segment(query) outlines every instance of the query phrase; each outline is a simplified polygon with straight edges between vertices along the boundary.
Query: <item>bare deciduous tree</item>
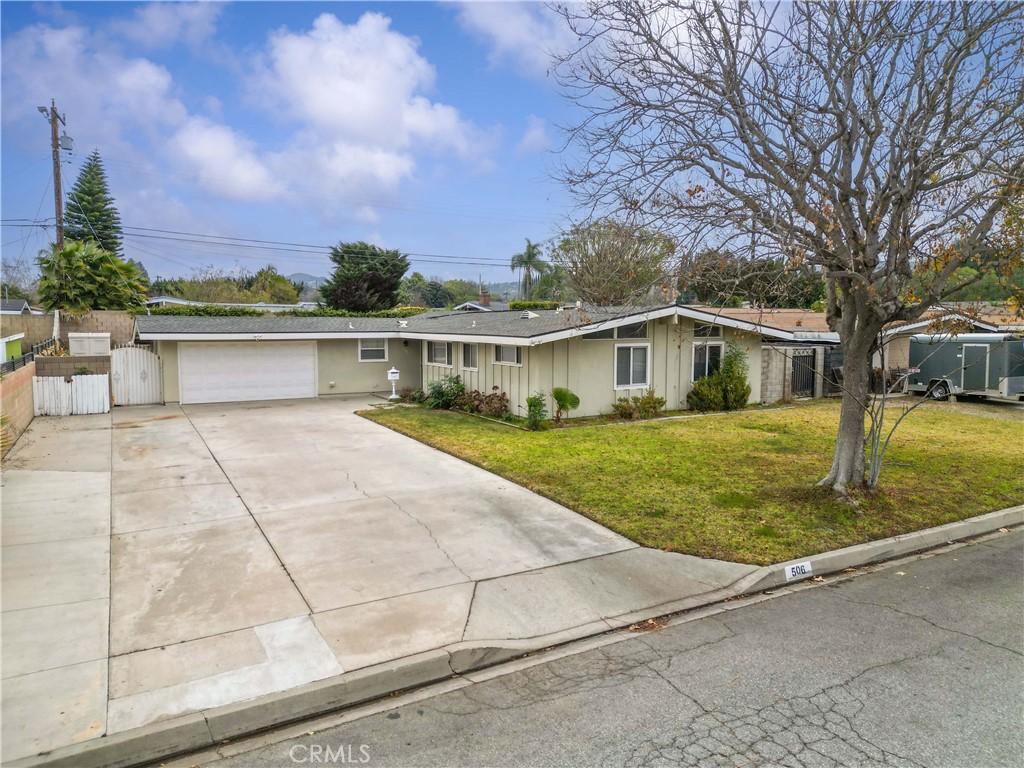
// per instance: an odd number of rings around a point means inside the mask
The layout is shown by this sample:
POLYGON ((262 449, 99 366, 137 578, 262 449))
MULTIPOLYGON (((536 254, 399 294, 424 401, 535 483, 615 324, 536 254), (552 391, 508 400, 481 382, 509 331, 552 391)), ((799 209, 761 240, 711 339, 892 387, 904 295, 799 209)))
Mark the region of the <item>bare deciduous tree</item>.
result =
POLYGON ((841 494, 865 481, 865 413, 869 399, 870 359, 885 324, 919 318, 929 307, 964 286, 955 276, 962 265, 1000 271, 1020 255, 998 238, 1008 202, 1024 187, 1024 4, 976 2, 723 3, 712 0, 615 0, 559 8, 580 44, 560 61, 557 72, 569 96, 583 107, 585 116, 570 134, 585 160, 566 174, 571 187, 595 210, 625 211, 642 222, 672 233, 686 250, 737 248, 752 237, 790 264, 820 270, 827 284, 827 315, 844 351, 844 390, 833 464, 823 483, 841 494))
POLYGON ((553 262, 565 270, 570 287, 581 300, 598 306, 629 305, 649 293, 651 289, 668 280, 668 270, 673 259, 674 245, 669 237, 609 219, 601 219, 589 223, 575 225, 562 235, 551 254, 553 262))

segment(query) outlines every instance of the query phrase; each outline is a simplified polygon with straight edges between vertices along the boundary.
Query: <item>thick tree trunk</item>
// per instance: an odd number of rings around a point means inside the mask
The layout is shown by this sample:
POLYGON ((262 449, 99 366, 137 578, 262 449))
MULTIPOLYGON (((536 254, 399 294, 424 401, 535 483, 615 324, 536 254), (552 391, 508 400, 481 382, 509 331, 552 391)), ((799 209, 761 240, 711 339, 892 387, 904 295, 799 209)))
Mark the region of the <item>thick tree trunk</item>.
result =
POLYGON ((863 485, 865 468, 865 416, 870 396, 871 354, 872 337, 865 334, 857 334, 861 337, 844 344, 843 369, 843 387, 840 420, 832 466, 827 476, 819 482, 819 486, 830 486, 836 493, 845 495, 850 488, 863 485))

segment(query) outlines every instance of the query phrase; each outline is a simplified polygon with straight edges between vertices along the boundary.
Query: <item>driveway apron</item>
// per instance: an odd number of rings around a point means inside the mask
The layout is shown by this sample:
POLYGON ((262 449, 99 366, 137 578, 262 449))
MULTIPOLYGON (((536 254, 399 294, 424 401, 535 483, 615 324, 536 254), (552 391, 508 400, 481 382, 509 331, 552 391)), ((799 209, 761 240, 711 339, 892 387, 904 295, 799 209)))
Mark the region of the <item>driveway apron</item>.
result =
POLYGON ((749 572, 750 567, 721 563, 704 575, 680 557, 644 549, 573 512, 516 485, 359 417, 354 411, 381 402, 370 397, 262 403, 122 408, 107 416, 35 420, 10 454, 3 475, 3 580, 4 760, 8 760, 288 689, 421 652, 609 628, 618 614, 722 587, 749 572))

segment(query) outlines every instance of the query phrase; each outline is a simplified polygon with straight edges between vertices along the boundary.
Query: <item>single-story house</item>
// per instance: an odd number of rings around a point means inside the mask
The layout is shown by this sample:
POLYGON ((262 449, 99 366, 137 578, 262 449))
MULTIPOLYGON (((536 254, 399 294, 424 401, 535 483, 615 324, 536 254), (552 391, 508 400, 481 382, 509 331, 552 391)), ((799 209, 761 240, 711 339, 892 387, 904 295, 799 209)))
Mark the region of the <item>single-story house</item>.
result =
POLYGON ((400 369, 399 387, 419 388, 448 376, 459 375, 468 388, 489 392, 493 386, 508 394, 515 412, 524 413, 526 397, 539 392, 549 398, 553 387, 566 386, 580 396, 581 406, 573 415, 608 413, 618 397, 638 395, 652 387, 671 409, 684 408, 692 382, 719 368, 727 343, 737 344, 747 355, 751 402, 762 402, 762 341, 803 344, 816 340, 818 330, 791 330, 770 324, 763 312, 756 318, 735 310, 671 304, 624 308, 574 308, 517 312, 436 312, 405 318, 144 316, 136 318, 137 339, 153 344, 162 360, 164 401, 190 403, 314 397, 390 390, 386 372, 393 367, 400 369))
POLYGON ((484 311, 509 311, 509 306, 507 302, 499 301, 492 301, 489 293, 481 290, 478 299, 464 302, 454 307, 454 310, 479 312, 484 311))
POLYGON ((23 299, 0 299, 0 314, 7 315, 24 315, 33 314, 32 310, 27 300, 23 299))

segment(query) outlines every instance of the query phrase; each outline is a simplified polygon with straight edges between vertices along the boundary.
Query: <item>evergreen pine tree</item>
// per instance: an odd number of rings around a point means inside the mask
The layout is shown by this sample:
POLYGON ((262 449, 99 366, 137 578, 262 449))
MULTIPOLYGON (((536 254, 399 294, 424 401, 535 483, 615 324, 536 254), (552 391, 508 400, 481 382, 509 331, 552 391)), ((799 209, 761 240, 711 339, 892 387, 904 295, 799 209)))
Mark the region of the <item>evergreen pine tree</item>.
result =
POLYGON ((96 240, 102 249, 114 254, 122 255, 122 234, 119 214, 110 195, 106 176, 98 150, 94 150, 87 159, 66 201, 64 218, 65 238, 71 240, 83 241, 96 240))

